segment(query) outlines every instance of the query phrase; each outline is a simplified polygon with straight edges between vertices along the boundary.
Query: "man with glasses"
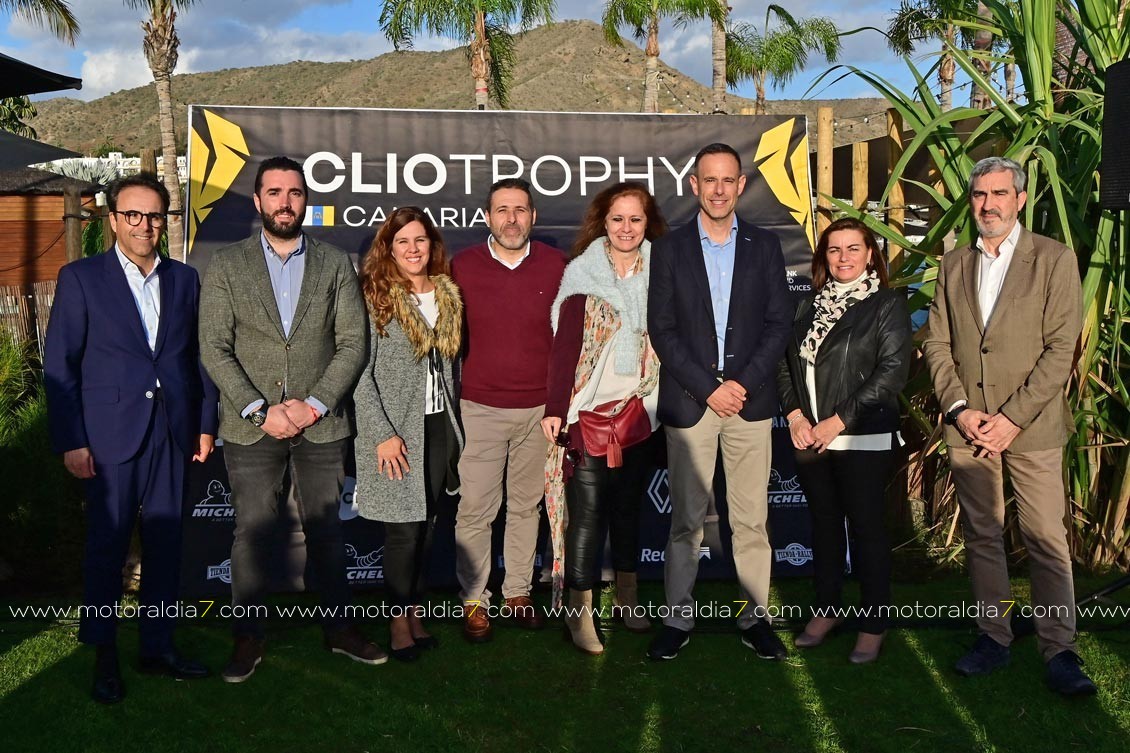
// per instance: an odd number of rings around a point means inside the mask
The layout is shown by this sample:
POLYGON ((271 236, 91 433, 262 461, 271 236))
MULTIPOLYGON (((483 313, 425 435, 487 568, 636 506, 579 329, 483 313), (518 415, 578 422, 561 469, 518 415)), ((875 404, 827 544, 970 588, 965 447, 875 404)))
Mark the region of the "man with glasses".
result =
POLYGON ((261 162, 255 178, 253 201, 262 222, 262 231, 216 252, 207 269, 202 292, 200 335, 202 360, 220 390, 223 408, 220 428, 236 517, 231 565, 235 644, 231 659, 221 674, 225 682, 238 683, 249 678, 262 658, 264 601, 275 565, 274 548, 279 538, 285 476, 294 484, 308 555, 320 591, 325 649, 373 666, 388 660, 343 614, 350 600, 343 539, 337 510, 352 427, 345 405, 366 362, 368 325, 357 278, 347 253, 306 235, 302 229, 307 200, 307 186, 301 164, 282 156, 261 162))
POLYGON ((92 698, 101 703, 115 703, 125 697, 116 644, 118 606, 122 595, 122 572, 139 509, 143 553, 139 616, 140 670, 187 680, 209 675, 207 668, 180 655, 173 646, 173 610, 178 598, 182 500, 188 459, 203 462, 212 451, 217 419, 217 392, 200 367, 196 329, 199 283, 195 270, 179 262, 159 257, 157 248, 166 224, 169 196, 164 184, 146 174, 117 180, 108 189, 110 224, 116 236, 115 247, 103 254, 66 265, 60 272, 44 351, 44 369, 52 443, 70 473, 85 482, 87 531, 84 564, 84 597, 78 640, 97 647, 92 698))

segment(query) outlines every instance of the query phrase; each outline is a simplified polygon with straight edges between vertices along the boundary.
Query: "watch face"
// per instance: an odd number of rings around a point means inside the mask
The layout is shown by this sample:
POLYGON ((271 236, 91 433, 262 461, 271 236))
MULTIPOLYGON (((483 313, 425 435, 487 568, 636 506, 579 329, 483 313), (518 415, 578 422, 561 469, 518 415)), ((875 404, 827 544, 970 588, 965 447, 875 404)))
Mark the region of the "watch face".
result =
POLYGON ((252 424, 260 428, 264 424, 267 417, 266 412, 261 409, 251 413, 248 417, 252 424))

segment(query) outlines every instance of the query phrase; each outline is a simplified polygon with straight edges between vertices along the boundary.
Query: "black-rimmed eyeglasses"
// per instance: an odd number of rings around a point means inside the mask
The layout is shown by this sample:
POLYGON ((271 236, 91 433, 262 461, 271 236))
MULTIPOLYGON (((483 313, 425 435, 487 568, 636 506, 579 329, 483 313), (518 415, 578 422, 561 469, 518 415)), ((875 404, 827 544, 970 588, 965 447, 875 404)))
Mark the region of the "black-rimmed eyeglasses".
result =
POLYGON ((152 213, 144 213, 132 210, 126 211, 113 211, 112 213, 123 217, 129 226, 139 226, 143 218, 148 220, 150 226, 155 227, 161 227, 167 222, 167 215, 164 213, 150 212, 152 213))

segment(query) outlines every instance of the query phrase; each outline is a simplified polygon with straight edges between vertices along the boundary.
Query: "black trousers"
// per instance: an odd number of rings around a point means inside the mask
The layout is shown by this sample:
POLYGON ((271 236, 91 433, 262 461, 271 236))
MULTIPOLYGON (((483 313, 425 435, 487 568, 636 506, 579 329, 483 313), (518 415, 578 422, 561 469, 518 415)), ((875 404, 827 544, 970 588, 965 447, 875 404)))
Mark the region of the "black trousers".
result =
POLYGON ((390 600, 394 605, 403 607, 419 605, 426 590, 426 575, 440 499, 445 492, 445 477, 452 449, 449 445, 450 423, 448 412, 425 415, 424 470, 426 505, 426 520, 404 523, 385 523, 384 578, 390 600))
POLYGON ((283 483, 288 465, 306 541, 307 555, 312 565, 324 614, 322 622, 326 629, 338 629, 348 624, 343 611, 352 598, 347 582, 345 554, 338 509, 344 474, 344 457, 348 439, 316 444, 301 437, 279 440, 266 435, 253 445, 224 444, 224 455, 232 490, 231 502, 236 511, 235 532, 231 555, 232 592, 233 606, 238 608, 233 627, 235 634, 263 637, 259 617, 266 615, 264 602, 271 576, 271 569, 277 562, 274 555, 281 531, 280 508, 285 502, 283 483))
POLYGON ((603 550, 605 525, 609 532, 614 570, 622 572, 635 572, 637 568, 640 506, 652 455, 650 439, 623 451, 623 466, 609 470, 605 458, 584 454, 565 486, 568 520, 566 532, 565 580, 567 588, 584 591, 592 589, 598 581, 603 550))
POLYGON ((890 605, 890 546, 884 521, 885 491, 892 477, 896 460, 896 450, 880 451, 831 450, 818 454, 812 450, 796 451, 798 478, 806 496, 812 521, 813 549, 815 576, 815 608, 841 608, 847 544, 845 518, 855 539, 852 554, 853 569, 860 582, 860 631, 879 635, 887 628, 887 618, 879 615, 880 607, 890 605))

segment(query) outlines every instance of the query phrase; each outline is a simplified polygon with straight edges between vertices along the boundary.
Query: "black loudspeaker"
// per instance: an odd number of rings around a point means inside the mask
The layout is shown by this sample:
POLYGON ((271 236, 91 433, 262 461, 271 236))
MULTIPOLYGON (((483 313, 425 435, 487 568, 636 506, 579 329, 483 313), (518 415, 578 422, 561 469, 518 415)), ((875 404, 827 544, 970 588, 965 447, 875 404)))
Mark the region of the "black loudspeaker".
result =
POLYGON ((1124 60, 1108 67, 1106 73, 1105 109, 1104 115, 1100 199, 1103 208, 1117 210, 1130 209, 1130 145, 1126 140, 1126 130, 1130 123, 1130 60, 1124 60))

